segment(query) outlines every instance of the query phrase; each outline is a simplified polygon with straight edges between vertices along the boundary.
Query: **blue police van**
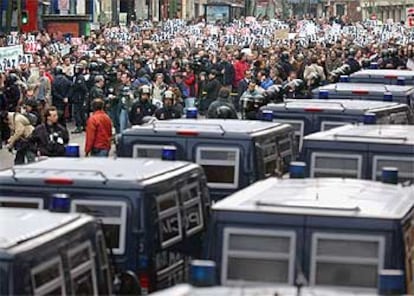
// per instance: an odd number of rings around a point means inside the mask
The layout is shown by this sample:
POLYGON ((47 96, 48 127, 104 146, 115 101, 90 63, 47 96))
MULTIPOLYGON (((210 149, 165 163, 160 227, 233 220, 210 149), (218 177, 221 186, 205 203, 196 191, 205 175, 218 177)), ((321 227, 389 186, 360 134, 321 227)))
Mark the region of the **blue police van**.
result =
POLYGON ((258 182, 212 205, 212 212, 206 258, 213 260, 217 265, 220 284, 228 286, 241 286, 271 284, 284 285, 293 285, 300 279, 311 287, 324 287, 364 292, 375 292, 378 288, 380 275, 394 275, 394 295, 412 293, 414 230, 414 187, 409 187, 372 181, 340 178, 282 179, 273 177, 258 182))
POLYGON ((389 85, 414 85, 414 71, 405 70, 387 69, 364 69, 354 73, 350 75, 348 79, 345 78, 345 80, 349 80, 349 82, 358 83, 375 83, 389 85))
POLYGON ((312 99, 355 99, 366 100, 389 101, 407 104, 412 109, 414 109, 414 85, 385 85, 370 83, 353 83, 340 83, 330 84, 316 88, 312 92, 312 99))
POLYGON ((296 142, 301 150, 304 135, 326 130, 347 124, 363 123, 368 124, 414 124, 414 118, 412 110, 405 104, 390 102, 355 100, 323 99, 312 99, 310 100, 305 99, 301 100, 289 100, 279 103, 272 103, 260 108, 259 117, 263 120, 270 120, 275 122, 291 124, 295 130, 296 142))
POLYGON ((99 221, 90 216, 77 213, 66 214, 28 209, 14 209, 0 208, 0 295, 112 295, 112 270, 106 250, 105 238, 99 221))
POLYGON ((392 166, 399 169, 399 182, 414 182, 414 125, 348 125, 336 128, 330 130, 309 135, 304 138, 302 153, 300 159, 307 164, 307 176, 314 177, 340 177, 376 180, 380 179, 382 168, 392 166))
POLYGON ((67 212, 88 214, 100 218, 107 240, 107 244, 114 256, 116 267, 121 270, 131 270, 137 273, 143 294, 186 281, 188 262, 191 258, 196 258, 201 254, 202 237, 208 221, 210 201, 204 173, 201 167, 193 163, 152 159, 69 158, 51 158, 45 160, 0 172, 0 206, 11 207, 50 208, 54 198, 59 197, 64 201, 64 208, 67 212))
POLYGON ((289 163, 296 158, 293 129, 290 125, 259 121, 248 121, 217 119, 178 119, 163 121, 155 121, 150 124, 133 127, 124 131, 117 140, 117 155, 123 157, 143 158, 147 157, 161 158, 163 149, 176 150, 176 159, 191 161, 203 166, 206 176, 212 200, 218 200, 256 181, 272 175, 281 175, 287 172, 289 163))

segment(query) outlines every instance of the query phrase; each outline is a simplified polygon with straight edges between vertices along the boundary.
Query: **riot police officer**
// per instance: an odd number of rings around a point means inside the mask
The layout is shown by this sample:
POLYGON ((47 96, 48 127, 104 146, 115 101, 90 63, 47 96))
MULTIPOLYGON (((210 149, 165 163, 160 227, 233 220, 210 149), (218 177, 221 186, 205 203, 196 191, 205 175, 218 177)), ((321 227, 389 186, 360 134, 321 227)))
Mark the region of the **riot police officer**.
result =
POLYGON ((157 108, 150 100, 150 87, 147 85, 142 85, 138 90, 138 98, 133 103, 129 115, 129 120, 132 125, 139 125, 143 123, 143 118, 147 116, 153 116, 157 108))
POLYGON ((164 92, 163 99, 163 107, 156 110, 155 113, 155 117, 160 120, 164 120, 177 118, 181 118, 182 114, 175 106, 174 108, 174 94, 172 91, 168 90, 164 92))
POLYGON ((88 90, 87 85, 84 74, 84 69, 82 64, 76 64, 74 70, 74 74, 72 91, 71 102, 73 105, 74 113, 76 128, 72 133, 80 133, 84 131, 86 123, 85 114, 85 110, 87 98, 87 94, 88 90))

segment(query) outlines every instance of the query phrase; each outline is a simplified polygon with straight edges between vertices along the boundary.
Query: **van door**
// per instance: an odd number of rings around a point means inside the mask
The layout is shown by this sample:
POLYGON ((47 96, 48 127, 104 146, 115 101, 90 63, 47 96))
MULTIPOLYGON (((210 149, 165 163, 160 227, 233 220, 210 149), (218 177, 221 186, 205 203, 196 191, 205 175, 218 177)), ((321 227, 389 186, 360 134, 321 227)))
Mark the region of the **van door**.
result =
POLYGON ((217 200, 236 191, 241 188, 246 187, 249 183, 249 174, 254 172, 250 160, 253 155, 248 154, 248 149, 241 140, 236 144, 236 140, 232 141, 221 141, 217 139, 212 140, 206 139, 192 139, 188 138, 187 159, 198 164, 203 167, 212 199, 217 200))
POLYGON ((289 124, 293 127, 294 131, 296 147, 296 151, 301 151, 303 142, 303 137, 311 133, 315 132, 315 129, 312 116, 312 112, 307 114, 305 113, 295 116, 286 116, 286 114, 280 115, 275 116, 273 121, 279 123, 284 123, 289 124))

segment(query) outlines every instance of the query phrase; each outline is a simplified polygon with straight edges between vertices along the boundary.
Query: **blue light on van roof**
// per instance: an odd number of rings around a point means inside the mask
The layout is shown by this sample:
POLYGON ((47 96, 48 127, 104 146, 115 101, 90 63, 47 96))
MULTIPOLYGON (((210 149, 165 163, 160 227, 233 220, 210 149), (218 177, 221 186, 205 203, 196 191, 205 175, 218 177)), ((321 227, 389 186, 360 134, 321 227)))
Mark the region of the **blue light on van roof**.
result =
POLYGON ((380 295, 401 295, 405 294, 405 275, 403 270, 381 270, 379 274, 378 293, 380 295))
POLYGON ((79 144, 72 143, 65 145, 65 153, 66 157, 80 157, 80 148, 79 144))
POLYGON ((187 107, 186 114, 186 118, 190 118, 192 119, 197 118, 198 114, 198 109, 195 107, 189 107, 188 109, 187 107))
POLYGON ((290 165, 289 170, 290 178, 294 179, 295 178, 305 178, 305 173, 306 163, 304 162, 291 162, 290 165))
POLYGON ((389 102, 393 100, 393 94, 390 92, 385 92, 383 97, 383 101, 387 101, 389 102))
POLYGON ((350 80, 349 81, 349 76, 347 75, 341 75, 339 81, 340 82, 349 82, 350 80))
POLYGON ((398 168, 394 167, 383 167, 382 170, 382 181, 383 183, 392 184, 398 184, 398 168))
POLYGON ((214 261, 204 260, 192 260, 190 264, 190 283, 194 286, 202 287, 215 286, 216 284, 216 265, 214 261))
POLYGON ((328 99, 329 97, 329 91, 327 90, 320 90, 319 93, 319 99, 328 99))
POLYGON ((375 124, 376 122, 376 114, 370 113, 366 113, 365 115, 364 113, 363 119, 363 123, 366 124, 375 124))
POLYGON ((397 80, 397 85, 399 85, 404 86, 405 84, 405 77, 398 77, 397 80))
POLYGON ((176 160, 176 148, 174 147, 164 147, 162 150, 162 159, 165 160, 176 160))
POLYGON ((50 201, 49 206, 49 210, 53 212, 69 212, 70 208, 70 199, 69 195, 61 193, 57 194, 53 194, 50 201))
POLYGON ((370 69, 378 69, 378 63, 374 62, 373 61, 370 65, 370 69))
POLYGON ((273 111, 269 110, 263 110, 261 116, 261 120, 266 121, 273 121, 273 111))

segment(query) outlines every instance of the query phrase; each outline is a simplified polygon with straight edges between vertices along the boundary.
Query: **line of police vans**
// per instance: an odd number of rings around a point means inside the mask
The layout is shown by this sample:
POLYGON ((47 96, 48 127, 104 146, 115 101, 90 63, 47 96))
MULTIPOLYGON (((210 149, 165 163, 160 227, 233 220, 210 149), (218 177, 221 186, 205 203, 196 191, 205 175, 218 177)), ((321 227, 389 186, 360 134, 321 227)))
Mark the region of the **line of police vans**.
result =
MULTIPOLYGON (((411 216, 413 188, 400 185, 386 185, 373 181, 345 179, 352 178, 379 179, 383 167, 391 165, 399 171, 400 181, 413 181, 414 148, 412 126, 400 124, 412 124, 411 92, 403 103, 331 100, 330 96, 321 100, 289 101, 262 111, 262 121, 183 119, 152 123, 127 129, 117 140, 118 159, 86 158, 60 158, 50 159, 0 172, 0 207, 52 209, 57 205, 62 212, 93 216, 100 224, 102 235, 116 269, 128 272, 130 282, 136 276, 143 294, 188 281, 189 263, 196 258, 212 259, 218 267, 217 283, 226 285, 275 284, 292 285, 299 276, 311 286, 335 287, 374 291, 379 285, 378 275, 392 269, 396 291, 413 291, 411 272, 411 216), (281 179, 289 170, 290 163, 298 158, 307 162, 304 174, 312 178, 296 180, 281 179), (369 125, 352 125, 331 129, 340 125, 362 122, 369 125), (400 125, 375 125, 371 123, 394 124, 400 125), (343 179, 329 179, 320 177, 339 177, 343 179), (303 123, 297 123, 304 114, 303 123)), ((70 255, 62 255, 63 250, 58 256, 62 262, 66 294, 76 294, 76 284, 70 283, 70 255)), ((38 294, 35 277, 28 275, 24 288, 28 294, 38 294)), ((101 294, 99 284, 93 285, 91 294, 101 294)), ((96 284, 104 278, 95 271, 96 284)), ((92 249, 94 260, 98 262, 97 252, 92 249)), ((91 248, 102 243, 90 242, 91 248)), ((14 236, 11 230, 3 236, 14 236)), ((9 285, 13 276, 7 273, 9 285)))

